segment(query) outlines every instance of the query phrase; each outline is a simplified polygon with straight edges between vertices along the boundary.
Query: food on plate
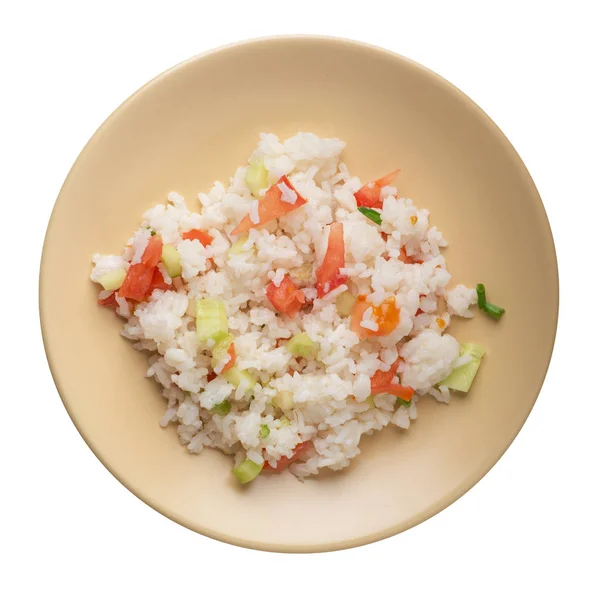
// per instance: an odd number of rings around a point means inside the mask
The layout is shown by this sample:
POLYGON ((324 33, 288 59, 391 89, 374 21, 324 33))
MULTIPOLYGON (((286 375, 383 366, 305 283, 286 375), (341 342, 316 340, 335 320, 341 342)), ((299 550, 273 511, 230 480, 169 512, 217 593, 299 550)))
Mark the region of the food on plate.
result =
POLYGON ((426 394, 448 403, 451 391, 469 392, 486 351, 476 343, 461 343, 447 332, 453 316, 470 318, 473 304, 496 320, 505 310, 487 301, 485 286, 453 286, 442 250, 447 244, 439 230, 429 222, 429 212, 401 195, 393 185, 398 169, 367 184, 351 174, 341 158, 345 145, 340 139, 324 139, 310 133, 300 133, 282 142, 274 134, 263 134, 247 165, 240 166, 227 182, 215 182, 210 191, 188 200, 171 191, 167 202, 148 209, 120 255, 94 255, 91 279, 102 287, 97 302, 125 319, 122 333, 137 350, 149 352, 148 376, 160 383, 167 405, 161 426, 175 425, 180 441, 194 454, 206 447, 217 448, 234 457, 233 475, 242 483, 287 470, 301 479, 325 469, 342 470, 359 454, 360 437, 392 424, 405 430, 416 417, 418 399, 426 394))

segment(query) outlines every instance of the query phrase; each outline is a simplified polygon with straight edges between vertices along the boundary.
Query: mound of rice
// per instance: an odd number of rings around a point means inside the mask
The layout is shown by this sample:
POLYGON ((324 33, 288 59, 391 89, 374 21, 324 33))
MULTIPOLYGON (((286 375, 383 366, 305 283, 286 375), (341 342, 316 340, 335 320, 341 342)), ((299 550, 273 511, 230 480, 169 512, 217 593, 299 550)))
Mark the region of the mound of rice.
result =
MULTIPOLYGON (((447 291, 451 278, 440 250, 447 245, 441 233, 429 223, 428 211, 399 196, 395 187, 386 186, 381 189, 382 221, 380 227, 358 211, 354 194, 363 185, 340 160, 345 145, 340 139, 321 139, 311 133, 300 133, 282 142, 274 134, 263 134, 250 162, 263 159, 272 185, 284 173, 307 203, 278 219, 251 229, 239 253, 228 253, 235 238, 229 234, 248 213, 254 215, 255 198, 246 185, 246 166, 239 167, 228 183, 216 182, 208 193, 199 193, 191 210, 181 195, 170 192, 167 204, 159 204, 144 213, 142 223, 120 256, 94 255, 91 279, 96 282, 104 274, 139 262, 153 231, 180 252, 182 275, 172 280, 163 265, 158 265, 167 289, 155 289, 148 300, 135 303, 115 296, 117 313, 126 320, 121 334, 134 342, 134 348, 150 353, 147 375, 160 382, 167 405, 161 426, 175 425, 181 443, 192 453, 200 453, 204 447, 218 448, 235 457, 236 464, 247 459, 275 467, 280 459, 291 456, 298 445, 311 441, 300 459, 287 468, 299 478, 318 473, 321 468, 344 469, 359 453, 360 436, 391 425, 407 429, 416 417, 416 403, 421 395, 430 394, 440 401, 449 401, 448 388, 436 385, 461 363, 458 340, 445 332, 453 315, 471 317, 470 306, 478 301, 476 291, 459 285, 447 291), (235 346, 237 367, 250 373, 259 383, 248 393, 212 372, 210 343, 198 343, 195 321, 196 299, 217 298, 223 301, 235 346), (336 298, 346 290, 376 305, 393 296, 400 311, 399 325, 388 336, 360 339, 350 326, 350 318, 337 314, 336 298), (328 227, 333 222, 343 223, 347 282, 318 299, 315 272, 326 254, 328 227), (266 297, 266 286, 279 283, 288 274, 301 290, 308 304, 292 318, 277 312, 266 297), (378 394, 370 401, 372 376, 379 371, 387 372, 399 357, 398 376, 401 384, 416 389, 409 406, 397 403, 394 395, 378 394), (293 356, 286 347, 287 339, 303 331, 318 345, 315 357, 308 359, 293 356), (206 247, 198 240, 182 239, 182 233, 196 228, 207 232, 214 240, 206 247), (292 406, 282 411, 274 401, 280 392, 292 392, 292 406), (213 414, 213 407, 227 399, 232 405, 228 415, 213 414)), ((101 291, 100 302, 114 293, 101 291)))

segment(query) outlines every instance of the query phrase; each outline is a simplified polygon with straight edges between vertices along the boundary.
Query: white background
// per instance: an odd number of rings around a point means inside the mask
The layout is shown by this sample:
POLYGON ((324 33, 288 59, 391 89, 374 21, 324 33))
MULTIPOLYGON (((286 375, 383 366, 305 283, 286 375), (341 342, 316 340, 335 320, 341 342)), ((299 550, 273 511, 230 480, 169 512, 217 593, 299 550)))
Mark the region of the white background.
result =
MULTIPOLYGON (((586 2, 380 2, 280 1, 154 2, 150 1, 3 2, 0 17, 0 177, 3 207, 1 226, 3 377, 8 386, 2 395, 0 522, 0 598, 167 598, 189 593, 191 597, 375 598, 401 595, 408 598, 594 598, 593 565, 595 444, 592 424, 595 413, 593 336, 595 329, 593 272, 594 162, 593 22, 586 2), (461 88, 497 122, 521 155, 538 186, 550 218, 558 250, 561 281, 560 327, 552 363, 539 401, 520 435, 500 462, 473 490, 437 517, 397 537, 357 549, 321 555, 280 555, 241 549, 207 539, 177 525, 147 507, 116 481, 91 453, 68 418, 52 382, 43 351, 38 321, 37 280, 43 237, 55 197, 76 156, 101 122, 130 94, 161 71, 194 54, 238 39, 284 33, 318 33, 349 37, 381 45, 421 62, 461 88)), ((502 395, 510 383, 502 380, 502 395)))

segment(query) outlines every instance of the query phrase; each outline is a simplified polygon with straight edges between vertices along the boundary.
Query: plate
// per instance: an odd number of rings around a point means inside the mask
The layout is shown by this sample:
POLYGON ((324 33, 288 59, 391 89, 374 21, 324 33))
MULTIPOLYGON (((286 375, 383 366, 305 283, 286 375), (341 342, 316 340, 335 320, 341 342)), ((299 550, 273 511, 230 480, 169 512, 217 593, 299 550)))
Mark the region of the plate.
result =
POLYGON ((547 218, 534 183, 518 155, 497 126, 464 94, 437 75, 410 60, 381 49, 346 40, 314 37, 282 37, 244 42, 201 55, 166 71, 137 92, 112 114, 87 144, 69 173, 53 211, 44 246, 40 280, 40 310, 45 347, 56 385, 72 420, 97 457, 134 494, 171 519, 202 534, 242 546, 275 551, 313 552, 357 546, 401 532, 439 512, 471 488, 499 459, 522 427, 539 393, 550 360, 557 323, 558 281, 555 251, 547 218), (451 243, 445 254, 454 281, 474 285, 479 281, 507 312, 499 324, 480 314, 470 321, 457 320, 452 329, 459 340, 480 342, 489 350, 471 392, 444 405, 428 399, 419 403, 419 417, 406 432, 390 428, 362 441, 361 452, 348 469, 299 482, 289 474, 262 477, 242 489, 230 473, 231 459, 214 450, 191 456, 178 442, 174 427, 164 430, 158 424, 165 407, 156 385, 143 377, 147 359, 118 334, 121 324, 112 312, 96 307, 96 286, 89 281, 90 257, 96 251, 119 253, 144 210, 164 200, 171 189, 191 198, 245 162, 263 130, 285 137, 302 130, 346 140, 345 161, 363 181, 400 167, 399 191, 431 211, 431 218, 451 243))

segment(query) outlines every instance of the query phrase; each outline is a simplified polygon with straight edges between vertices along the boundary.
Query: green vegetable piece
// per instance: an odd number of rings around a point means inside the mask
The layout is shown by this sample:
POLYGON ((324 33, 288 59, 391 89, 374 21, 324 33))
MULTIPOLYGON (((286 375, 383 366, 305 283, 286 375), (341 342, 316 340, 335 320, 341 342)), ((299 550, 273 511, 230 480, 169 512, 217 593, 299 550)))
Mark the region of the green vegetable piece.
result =
POLYGON ((246 459, 239 463, 237 467, 232 470, 233 475, 243 484, 248 483, 253 480, 259 475, 263 468, 263 464, 258 464, 248 459, 246 459))
POLYGON ((411 401, 408 401, 403 399, 399 397, 396 398, 397 403, 401 405, 401 406, 410 407, 411 405, 411 401))
POLYGON ((370 208, 364 207, 358 207, 358 211, 377 225, 381 225, 382 219, 380 212, 370 208))
POLYGON ((336 300, 336 306, 337 312, 341 317, 345 318, 351 315, 351 312, 356 301, 356 297, 348 291, 345 291, 338 296, 336 300))
POLYGON ((365 401, 370 407, 371 408, 375 408, 374 396, 370 395, 365 401))
POLYGON ((477 284, 476 289, 477 293, 478 301, 477 303, 479 308, 483 310, 485 308, 486 302, 486 292, 484 284, 479 283, 481 284, 477 284))
POLYGON ((260 427, 260 438, 262 439, 266 439, 270 434, 270 430, 269 426, 265 424, 261 424, 260 427))
POLYGON ((264 160, 261 158, 254 161, 247 169, 245 178, 246 184, 253 196, 259 197, 260 193, 260 190, 268 188, 268 172, 264 164, 264 160))
POLYGON ((100 283, 105 290, 109 291, 116 290, 120 288, 126 276, 127 272, 124 268, 117 268, 105 274, 98 278, 98 282, 100 283))
POLYGON ((306 358, 310 358, 315 353, 317 345, 311 339, 308 335, 302 332, 295 335, 288 342, 286 347, 294 356, 298 356, 306 358))
POLYGON ((230 367, 223 375, 227 380, 230 383, 235 387, 238 388, 242 385, 242 382, 246 382, 245 385, 245 391, 247 392, 252 390, 257 383, 256 379, 245 370, 241 370, 236 367, 230 367))
POLYGON ((293 396, 293 392, 284 390, 278 393, 272 401, 273 405, 280 409, 284 411, 288 411, 293 409, 294 405, 293 396))
POLYGON ((180 276, 182 272, 181 259, 179 251, 173 245, 163 245, 161 259, 170 277, 174 278, 180 276))
POLYGON ((460 356, 467 355, 472 357, 471 361, 453 370, 447 378, 442 381, 439 385, 445 385, 452 390, 463 392, 468 392, 478 371, 482 358, 485 354, 485 349, 479 345, 475 344, 462 344, 460 348, 460 356))
POLYGON ((284 415, 279 419, 280 423, 280 427, 286 427, 290 425, 290 421, 289 418, 284 415))
POLYGON ((483 309, 485 313, 496 320, 499 320, 504 313, 505 309, 497 306, 487 301, 483 309))
POLYGON ((224 303, 219 299, 206 299, 198 300, 196 304, 196 329, 197 337, 199 342, 204 342, 208 340, 213 340, 216 342, 224 338, 228 332, 228 322, 224 303))
POLYGON ((214 414, 222 416, 228 415, 231 410, 231 403, 227 399, 214 406, 210 411, 213 415, 214 414))
POLYGON ((243 234, 233 243, 228 251, 228 256, 232 256, 237 255, 244 252, 243 247, 246 242, 247 242, 248 238, 248 234, 243 234))

